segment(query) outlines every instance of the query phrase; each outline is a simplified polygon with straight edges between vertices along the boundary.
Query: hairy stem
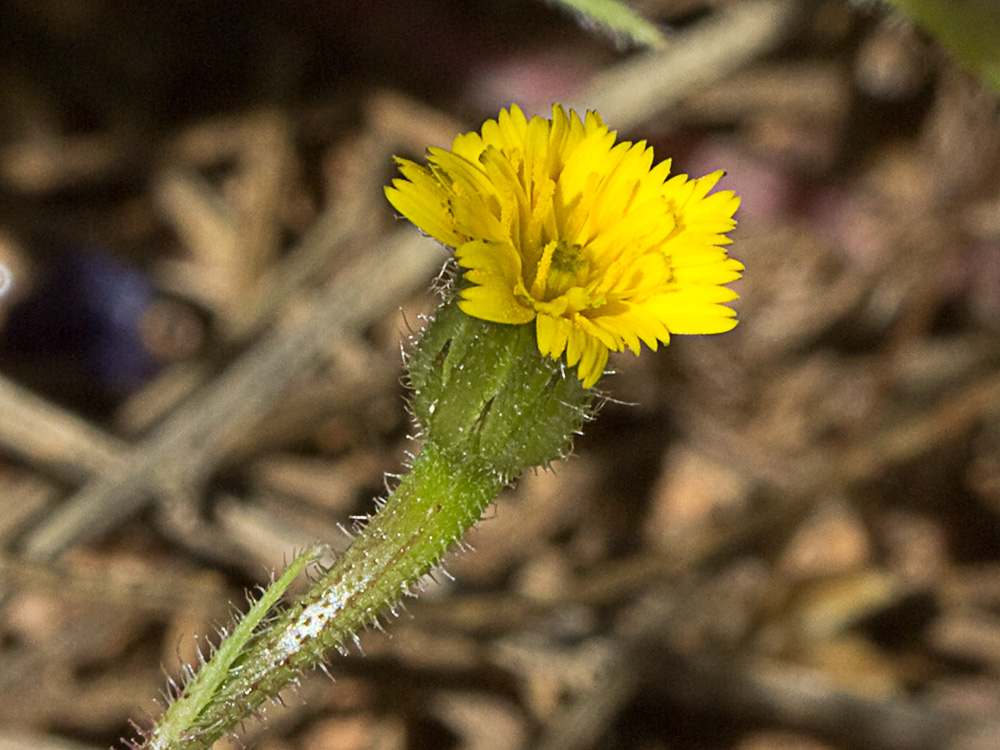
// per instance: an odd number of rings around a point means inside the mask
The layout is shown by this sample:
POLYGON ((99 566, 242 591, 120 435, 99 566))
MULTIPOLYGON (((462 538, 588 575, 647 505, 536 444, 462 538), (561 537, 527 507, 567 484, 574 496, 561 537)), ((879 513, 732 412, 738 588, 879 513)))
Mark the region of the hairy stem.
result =
POLYGON ((464 315, 453 300, 444 304, 422 335, 409 360, 408 375, 412 396, 411 407, 424 443, 407 474, 335 564, 285 610, 266 622, 262 617, 290 582, 289 573, 279 579, 185 689, 146 739, 145 748, 163 750, 206 748, 222 735, 256 713, 308 669, 322 664, 333 649, 344 650, 344 644, 396 603, 458 542, 502 488, 530 466, 545 466, 564 455, 589 412, 593 391, 583 388, 576 374, 539 353, 531 327, 490 323, 464 315))
POLYGON ((411 586, 436 565, 447 550, 459 539, 503 488, 495 474, 449 458, 432 443, 426 444, 408 473, 348 549, 320 579, 248 647, 243 657, 233 663, 228 677, 190 725, 154 735, 147 747, 168 750, 203 748, 258 711, 305 670, 321 663, 333 648, 343 649, 344 643, 402 597, 411 586))

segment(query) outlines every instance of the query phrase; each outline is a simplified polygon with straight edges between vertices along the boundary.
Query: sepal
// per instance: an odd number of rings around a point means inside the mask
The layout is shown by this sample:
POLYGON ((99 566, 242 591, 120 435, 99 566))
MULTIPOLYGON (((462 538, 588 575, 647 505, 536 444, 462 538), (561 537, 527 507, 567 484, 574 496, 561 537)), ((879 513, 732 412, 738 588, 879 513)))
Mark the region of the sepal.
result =
POLYGON ((432 442, 459 462, 473 462, 509 481, 530 467, 545 466, 565 455, 588 414, 595 392, 582 386, 575 371, 539 352, 533 324, 515 325, 489 322, 464 314, 454 298, 443 305, 423 333, 408 360, 408 379, 412 390, 411 407, 423 440, 432 442))

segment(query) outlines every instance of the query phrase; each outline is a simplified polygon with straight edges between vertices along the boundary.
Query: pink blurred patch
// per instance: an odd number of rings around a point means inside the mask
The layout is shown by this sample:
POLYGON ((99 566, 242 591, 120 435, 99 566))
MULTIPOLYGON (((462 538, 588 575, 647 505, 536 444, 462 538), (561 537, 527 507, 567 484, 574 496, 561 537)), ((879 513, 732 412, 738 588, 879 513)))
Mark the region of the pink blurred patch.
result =
POLYGON ((492 111, 516 102, 528 115, 550 116, 552 103, 563 100, 583 86, 598 70, 600 61, 590 58, 583 58, 578 51, 569 49, 546 49, 530 51, 523 51, 508 57, 496 58, 474 72, 469 78, 464 97, 475 107, 483 111, 492 111))
POLYGON ((863 267, 872 268, 880 264, 880 259, 886 251, 887 240, 883 224, 874 210, 864 205, 855 195, 833 186, 824 186, 817 190, 815 199, 809 208, 809 216, 821 235, 830 239, 834 248, 842 254, 846 260, 863 267))
MULTIPOLYGON (((687 154, 675 158, 676 168, 688 171, 691 176, 698 177, 724 168, 726 175, 721 181, 718 188, 732 190, 741 197, 741 205, 737 214, 738 221, 756 224, 771 225, 785 221, 800 206, 802 186, 785 171, 751 155, 729 140, 702 140, 687 154)), ((658 158, 668 156, 657 153, 658 158)))

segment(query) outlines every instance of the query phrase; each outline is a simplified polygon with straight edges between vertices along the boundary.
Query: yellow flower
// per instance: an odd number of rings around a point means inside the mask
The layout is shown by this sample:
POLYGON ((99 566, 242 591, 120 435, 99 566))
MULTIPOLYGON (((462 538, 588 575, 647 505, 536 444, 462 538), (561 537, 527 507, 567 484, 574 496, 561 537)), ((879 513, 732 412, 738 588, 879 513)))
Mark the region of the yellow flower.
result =
POLYGON ((640 351, 640 341, 655 351, 659 342, 668 343, 670 334, 704 334, 728 331, 736 325, 735 312, 724 305, 738 296, 723 285, 741 277, 742 263, 728 257, 725 249, 739 200, 730 190, 708 194, 724 173, 717 172, 695 180, 679 174, 668 179, 670 161, 653 165, 653 152, 644 142, 615 144, 616 136, 593 111, 583 119, 555 104, 551 120, 535 117, 529 121, 516 105, 483 124, 482 130, 457 136, 450 150, 428 149, 428 167, 397 158, 402 176, 386 189, 387 198, 398 211, 432 237, 453 248, 468 284, 461 292, 460 308, 468 315, 510 325, 535 321, 538 349, 556 360, 565 352, 569 366, 578 365, 578 376, 587 388, 596 383, 603 371, 610 351, 640 351))

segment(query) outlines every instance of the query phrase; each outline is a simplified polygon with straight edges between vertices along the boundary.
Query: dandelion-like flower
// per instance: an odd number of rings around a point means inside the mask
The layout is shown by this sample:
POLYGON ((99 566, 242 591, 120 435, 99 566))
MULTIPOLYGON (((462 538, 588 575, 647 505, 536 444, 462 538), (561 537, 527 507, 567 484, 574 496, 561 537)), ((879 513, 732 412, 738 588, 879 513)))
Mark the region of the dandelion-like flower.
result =
POLYGON ((453 248, 467 284, 461 291, 460 307, 467 315, 508 325, 535 322, 538 349, 555 360, 564 353, 585 387, 593 386, 602 374, 610 351, 640 351, 640 341, 654 350, 673 334, 721 333, 736 326, 735 311, 724 305, 738 296, 724 285, 739 278, 744 267, 725 253, 739 200, 730 190, 708 194, 724 173, 716 172, 698 179, 669 175, 670 160, 653 165, 653 152, 643 141, 615 143, 616 136, 593 111, 584 118, 555 104, 552 119, 527 118, 516 105, 483 124, 481 131, 456 136, 451 149, 428 149, 428 167, 397 158, 402 176, 386 189, 387 198, 398 211, 432 237, 453 248))

